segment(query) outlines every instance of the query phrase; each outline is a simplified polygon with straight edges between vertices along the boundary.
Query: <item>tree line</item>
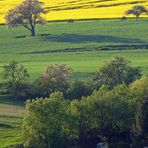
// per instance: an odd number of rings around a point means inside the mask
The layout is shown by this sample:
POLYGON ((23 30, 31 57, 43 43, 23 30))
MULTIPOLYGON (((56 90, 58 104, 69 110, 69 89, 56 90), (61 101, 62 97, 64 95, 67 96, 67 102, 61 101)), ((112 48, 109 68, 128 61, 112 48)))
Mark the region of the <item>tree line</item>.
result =
POLYGON ((28 81, 30 76, 28 70, 22 64, 15 61, 12 61, 6 65, 3 66, 3 76, 6 82, 1 84, 2 92, 5 94, 9 94, 9 97, 12 98, 24 100, 27 98, 35 98, 44 97, 42 98, 48 97, 51 93, 56 92, 58 91, 63 93, 64 97, 68 99, 79 99, 83 96, 87 96, 91 94, 95 90, 97 90, 104 85, 111 89, 120 84, 123 84, 128 85, 137 79, 139 79, 142 75, 140 68, 141 67, 132 67, 127 59, 121 56, 117 56, 117 57, 105 62, 96 72, 93 76, 93 77, 83 81, 77 80, 71 80, 72 74, 72 68, 65 64, 51 64, 47 65, 38 78, 37 78, 32 82, 28 81))
MULTIPOLYGON (((36 28, 37 24, 45 24, 46 21, 42 16, 47 13, 43 6, 44 3, 37 0, 24 0, 21 4, 17 6, 12 9, 10 9, 5 17, 6 21, 6 23, 10 28, 14 28, 19 26, 23 26, 24 27, 31 32, 31 36, 35 36, 36 34, 36 28)), ((138 20, 140 16, 140 15, 144 14, 148 14, 148 9, 145 7, 141 5, 135 5, 130 9, 126 11, 125 10, 125 15, 133 15, 137 18, 135 19, 138 20)), ((73 22, 71 18, 68 22, 73 22)), ((124 16, 123 18, 125 18, 124 16)))
POLYGON ((148 87, 146 88, 143 86, 148 85, 148 77, 143 77, 140 79, 133 83, 129 86, 122 84, 115 87, 114 89, 110 90, 106 87, 101 87, 98 91, 94 91, 90 96, 84 97, 80 99, 75 99, 71 101, 65 99, 62 93, 58 92, 52 93, 49 98, 43 99, 44 98, 36 99, 31 101, 27 101, 26 107, 26 111, 23 123, 23 137, 24 147, 31 148, 69 148, 73 146, 83 148, 95 148, 98 142, 108 143, 110 147, 116 148, 122 147, 131 148, 141 148, 148 145, 148 138, 147 140, 148 129, 147 125, 148 119, 148 113, 147 109, 148 105, 148 87), (141 86, 139 95, 139 90, 137 90, 137 84, 141 86))
POLYGON ((21 64, 13 61, 4 66, 3 75, 6 80, 2 87, 5 94, 9 94, 9 97, 24 100, 29 99, 26 103, 26 109, 23 124, 23 146, 29 148, 64 148, 74 146, 85 148, 95 147, 98 142, 108 143, 113 147, 118 147, 122 143, 127 144, 126 148, 128 148, 131 143, 133 148, 140 148, 146 145, 148 140, 147 138, 148 130, 147 124, 148 122, 148 102, 148 77, 142 75, 140 67, 132 67, 129 61, 122 56, 118 56, 104 63, 101 68, 99 68, 94 77, 83 81, 71 80, 72 68, 63 64, 52 64, 47 66, 43 71, 40 77, 32 82, 28 81, 29 75, 27 69, 21 64))

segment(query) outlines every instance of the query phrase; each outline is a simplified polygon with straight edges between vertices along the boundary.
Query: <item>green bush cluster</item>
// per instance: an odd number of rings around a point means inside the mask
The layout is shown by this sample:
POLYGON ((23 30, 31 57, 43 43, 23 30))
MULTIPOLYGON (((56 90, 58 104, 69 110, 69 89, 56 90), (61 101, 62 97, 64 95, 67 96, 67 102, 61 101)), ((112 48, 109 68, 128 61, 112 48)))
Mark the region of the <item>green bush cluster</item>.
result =
POLYGON ((64 99, 62 92, 56 92, 50 95, 50 97, 45 99, 41 98, 27 101, 26 106, 26 111, 23 124, 24 138, 24 143, 25 147, 52 148, 62 147, 61 148, 69 147, 72 145, 78 144, 82 147, 93 147, 100 141, 111 143, 125 142, 129 143, 135 140, 133 138, 137 138, 139 142, 145 138, 147 141, 147 135, 148 133, 146 124, 147 124, 147 107, 143 108, 144 104, 143 101, 145 100, 147 106, 148 97, 146 96, 147 92, 144 91, 137 95, 137 91, 136 87, 137 83, 141 86, 141 90, 146 88, 143 86, 148 85, 148 77, 142 77, 141 79, 127 86, 123 84, 119 85, 111 90, 104 86, 99 89, 98 91, 94 91, 91 96, 83 97, 80 100, 76 99, 71 101, 64 99), (141 115, 144 115, 144 119, 143 121, 141 115), (144 78, 147 81, 143 81, 144 78), (141 140, 141 134, 143 138, 141 140), (130 136, 133 134, 135 136, 130 136), (136 111, 137 113, 135 118, 136 111), (139 107, 139 103, 141 104, 139 107))
POLYGON ((72 100, 73 99, 79 99, 83 96, 86 96, 91 95, 94 90, 97 90, 104 85, 111 89, 120 84, 123 84, 128 85, 135 80, 140 78, 142 75, 139 67, 133 67, 129 65, 130 61, 126 60, 124 57, 120 56, 121 57, 116 57, 107 62, 98 70, 94 76, 94 78, 89 78, 88 80, 82 81, 74 80, 76 81, 71 81, 70 77, 72 72, 72 69, 68 66, 64 64, 54 64, 48 65, 45 69, 41 74, 42 75, 38 78, 32 83, 28 81, 29 75, 27 70, 23 65, 18 63, 14 61, 10 62, 9 64, 4 66, 4 76, 7 80, 5 84, 5 89, 8 93, 12 95, 12 98, 21 99, 34 98, 47 97, 52 93, 58 91, 62 92, 64 96, 64 98, 72 100))
POLYGON ((102 141, 111 144, 116 144, 120 142, 132 143, 134 148, 139 148, 146 145, 147 137, 148 133, 146 124, 147 120, 148 78, 142 75, 139 67, 134 67, 130 66, 130 62, 123 57, 116 57, 108 61, 101 67, 93 78, 86 81, 70 81, 70 75, 72 72, 71 68, 63 64, 58 64, 48 65, 42 73, 40 77, 36 79, 33 83, 29 83, 28 79, 29 77, 28 73, 24 66, 14 61, 4 67, 4 76, 9 80, 5 83, 6 90, 15 98, 19 99, 32 98, 26 102, 26 111, 23 123, 23 142, 25 147, 30 148, 68 148, 74 145, 77 145, 81 147, 95 147, 97 143, 102 141), (139 140, 139 146, 135 141, 139 140))

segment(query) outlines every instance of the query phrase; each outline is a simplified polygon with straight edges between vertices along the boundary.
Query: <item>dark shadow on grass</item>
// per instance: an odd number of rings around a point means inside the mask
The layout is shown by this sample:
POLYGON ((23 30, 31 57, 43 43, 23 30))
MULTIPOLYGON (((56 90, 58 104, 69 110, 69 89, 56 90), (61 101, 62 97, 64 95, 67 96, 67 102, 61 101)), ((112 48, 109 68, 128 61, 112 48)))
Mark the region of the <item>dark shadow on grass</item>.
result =
POLYGON ((124 38, 112 36, 98 35, 88 35, 72 34, 63 34, 59 36, 48 34, 40 34, 42 35, 38 35, 41 36, 41 41, 46 41, 47 43, 47 41, 51 42, 49 41, 61 42, 76 43, 94 42, 105 43, 103 42, 119 43, 142 43, 144 42, 138 39, 124 38))
POLYGON ((13 128, 12 125, 0 123, 0 128, 13 128))
POLYGON ((77 52, 92 51, 109 50, 121 50, 138 49, 148 49, 148 43, 146 43, 139 39, 128 38, 124 38, 112 36, 94 35, 88 35, 70 34, 54 35, 50 34, 41 34, 36 37, 38 37, 40 41, 50 42, 52 41, 57 42, 74 43, 83 43, 85 47, 75 48, 69 47, 71 48, 67 48, 55 50, 56 49, 51 50, 27 52, 27 53, 22 52, 19 54, 39 54, 54 53, 71 52, 77 52), (108 45, 99 46, 95 47, 86 47, 84 44, 88 42, 101 43, 107 43, 108 45), (117 45, 112 45, 115 44, 117 45))
POLYGON ((46 37, 52 36, 52 34, 40 34, 37 36, 46 37))
POLYGON ((20 38, 26 38, 28 36, 18 36, 14 37, 19 39, 20 38))
POLYGON ((53 53, 57 53, 72 52, 79 52, 94 51, 98 51, 105 50, 103 51, 112 50, 127 50, 132 49, 136 50, 137 49, 142 49, 140 50, 144 49, 148 49, 148 44, 135 44, 127 45, 129 44, 124 44, 122 45, 115 45, 101 46, 89 48, 85 47, 79 48, 69 48, 54 50, 50 50, 38 51, 23 53, 18 53, 21 54, 42 54, 53 53))
POLYGON ((14 105, 20 107, 24 107, 24 102, 20 100, 10 99, 11 97, 8 95, 0 95, 0 104, 14 105))

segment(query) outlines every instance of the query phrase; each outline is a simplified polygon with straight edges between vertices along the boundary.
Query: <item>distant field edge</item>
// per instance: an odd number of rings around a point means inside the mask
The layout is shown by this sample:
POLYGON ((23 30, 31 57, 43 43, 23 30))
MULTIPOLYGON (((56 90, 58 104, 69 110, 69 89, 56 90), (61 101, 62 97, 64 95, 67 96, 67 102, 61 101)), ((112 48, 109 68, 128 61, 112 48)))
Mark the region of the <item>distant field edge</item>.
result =
MULTIPOLYGON (((69 19, 55 20, 47 20, 47 23, 54 22, 68 22, 69 20, 78 21, 91 21, 95 20, 93 21, 98 20, 120 20, 123 18, 121 17, 116 17, 114 18, 88 18, 74 19, 73 18, 69 19)), ((147 20, 148 18, 148 17, 142 17, 137 21, 143 20, 147 20)), ((136 18, 134 17, 127 17, 128 20, 133 20, 136 18)), ((5 25, 5 23, 0 23, 0 25, 5 25)), ((125 19, 124 21, 126 21, 125 19)))

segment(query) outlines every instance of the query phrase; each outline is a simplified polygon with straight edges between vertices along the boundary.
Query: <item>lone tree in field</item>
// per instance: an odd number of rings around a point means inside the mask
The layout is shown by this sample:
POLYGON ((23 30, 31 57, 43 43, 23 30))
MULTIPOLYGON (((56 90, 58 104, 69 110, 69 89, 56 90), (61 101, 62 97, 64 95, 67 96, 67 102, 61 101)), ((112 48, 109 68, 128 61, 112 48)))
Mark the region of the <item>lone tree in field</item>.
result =
POLYGON ((137 5, 135 6, 134 6, 130 9, 125 12, 126 15, 131 15, 132 14, 136 16, 136 20, 138 20, 141 14, 146 13, 148 13, 148 10, 143 6, 137 5))
POLYGON ((13 9, 9 10, 7 15, 6 16, 6 23, 10 28, 14 28, 19 26, 23 26, 24 27, 30 31, 32 36, 34 36, 36 35, 35 30, 36 24, 44 24, 45 22, 45 21, 41 16, 41 14, 44 14, 45 12, 43 8, 42 7, 43 3, 38 1, 39 0, 26 0, 24 1, 18 6, 13 9))

